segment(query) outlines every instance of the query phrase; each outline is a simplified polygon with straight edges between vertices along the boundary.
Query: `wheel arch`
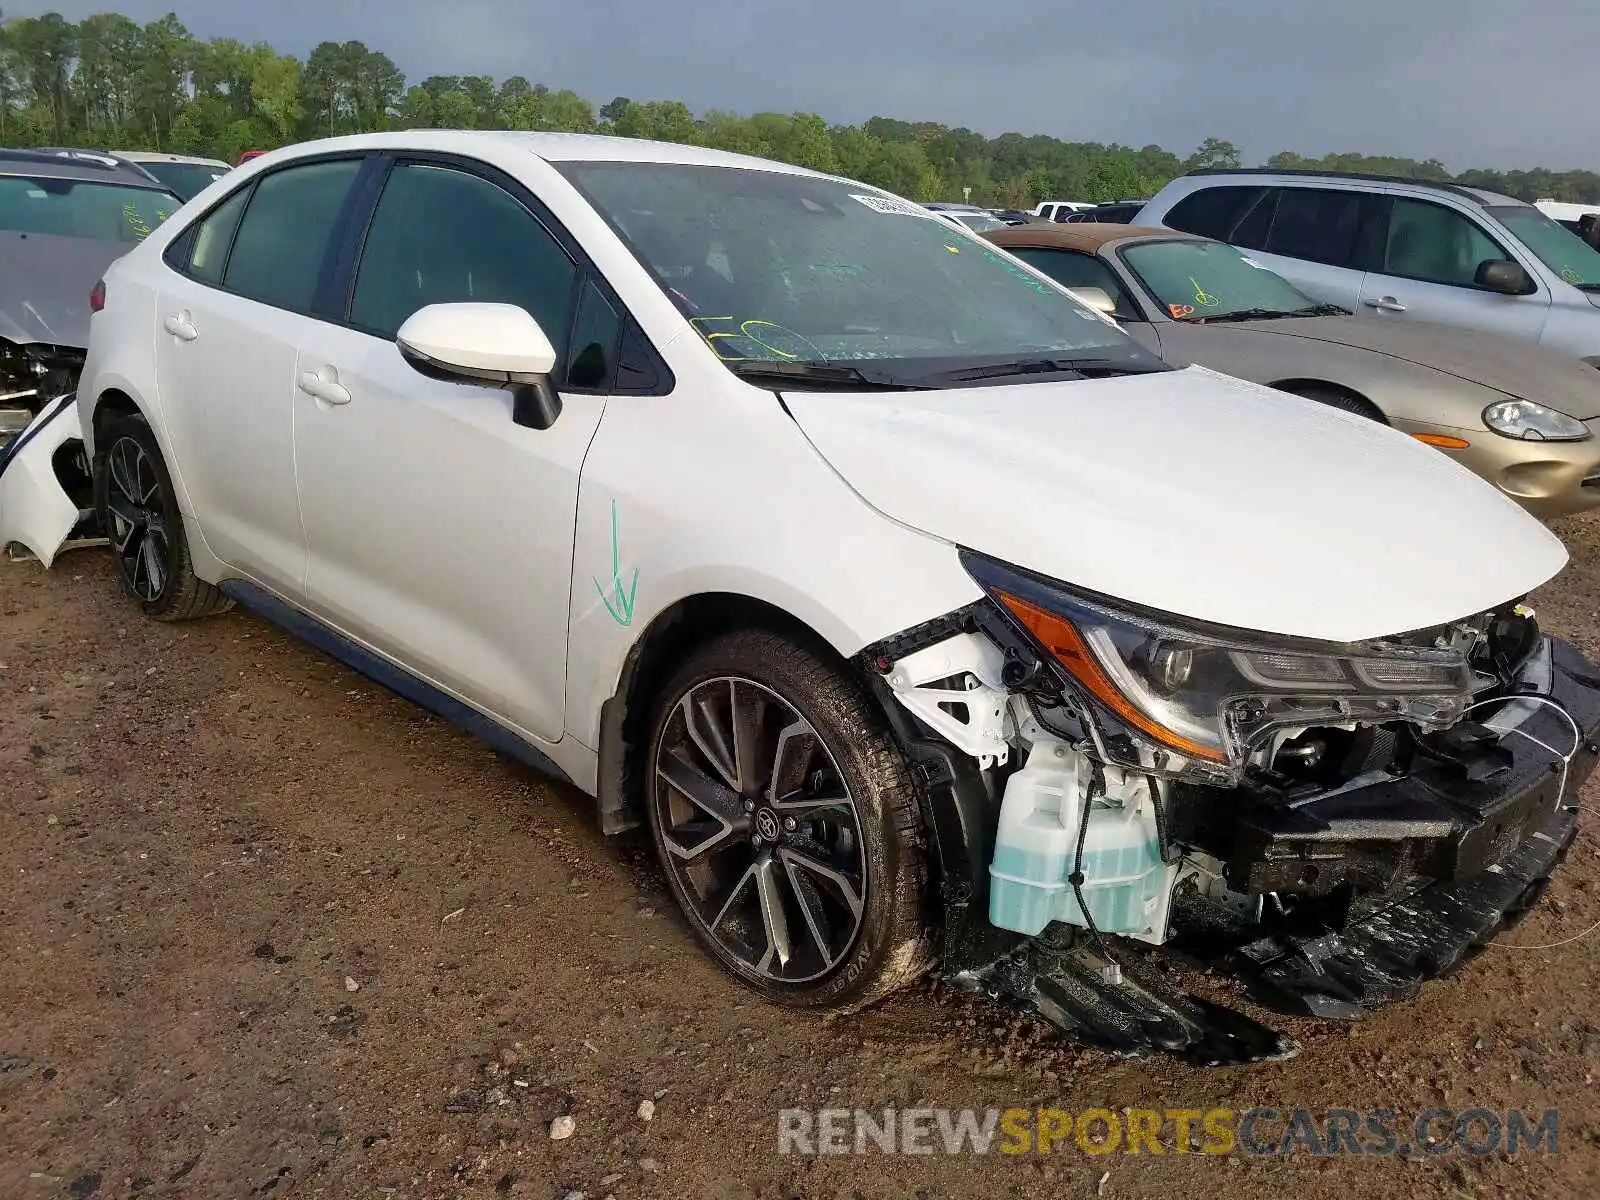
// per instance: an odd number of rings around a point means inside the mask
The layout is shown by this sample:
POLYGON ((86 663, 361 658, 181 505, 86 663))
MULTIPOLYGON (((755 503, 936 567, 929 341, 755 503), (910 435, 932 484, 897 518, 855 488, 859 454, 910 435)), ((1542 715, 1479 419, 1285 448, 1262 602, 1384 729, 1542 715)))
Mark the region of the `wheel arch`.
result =
POLYGON ((602 832, 608 836, 643 826, 644 816, 636 779, 636 760, 647 735, 651 701, 673 666, 683 655, 711 638, 737 629, 762 629, 787 636, 847 671, 852 670, 849 662, 831 642, 808 623, 778 605, 744 593, 719 591, 695 593, 676 600, 653 617, 625 656, 614 693, 601 705, 596 790, 596 801, 602 832))
POLYGON ((1320 401, 1323 397, 1336 396, 1349 401, 1360 407, 1362 414, 1385 424, 1389 423, 1387 416, 1370 398, 1354 388, 1327 380, 1312 378, 1293 377, 1272 382, 1267 386, 1314 401, 1320 401))

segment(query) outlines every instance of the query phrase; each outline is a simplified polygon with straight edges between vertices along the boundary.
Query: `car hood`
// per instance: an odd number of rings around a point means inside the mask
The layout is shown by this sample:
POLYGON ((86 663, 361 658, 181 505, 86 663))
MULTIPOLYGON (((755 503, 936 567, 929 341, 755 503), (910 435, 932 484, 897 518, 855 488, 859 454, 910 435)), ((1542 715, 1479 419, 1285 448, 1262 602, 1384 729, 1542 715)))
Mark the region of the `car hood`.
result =
MULTIPOLYGON (((1162 611, 1238 628, 1334 641, 1358 641, 1431 627, 1491 608, 1545 583, 1568 561, 1565 547, 1547 528, 1447 456, 1381 424, 1192 366, 1186 370, 1110 379, 899 393, 785 392, 785 404, 815 448, 868 504, 907 526, 1078 587, 1162 611)), ((871 571, 882 564, 840 562, 833 569, 871 571)))
POLYGON ((123 243, 0 230, 0 337, 19 344, 42 343, 85 349, 89 333, 89 293, 110 263, 131 248, 123 243))
POLYGON ((1555 350, 1493 334, 1422 323, 1398 323, 1345 316, 1283 318, 1210 327, 1242 334, 1291 338, 1342 345, 1389 356, 1497 390, 1514 397, 1535 400, 1584 421, 1600 417, 1600 371, 1555 350))

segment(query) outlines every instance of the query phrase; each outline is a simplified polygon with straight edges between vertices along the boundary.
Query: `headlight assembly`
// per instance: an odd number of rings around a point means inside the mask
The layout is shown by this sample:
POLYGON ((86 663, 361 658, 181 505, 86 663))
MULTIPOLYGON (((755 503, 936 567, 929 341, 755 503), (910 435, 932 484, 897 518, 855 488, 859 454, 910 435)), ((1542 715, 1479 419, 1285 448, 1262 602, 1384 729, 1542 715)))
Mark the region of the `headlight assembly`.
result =
POLYGON ((1107 757, 1121 766, 1213 783, 1237 782, 1255 751, 1270 743, 1273 732, 1314 726, 1409 721, 1425 729, 1444 728, 1459 720, 1472 697, 1475 674, 1468 660, 1471 636, 1413 645, 1387 641, 1350 645, 1305 641, 1219 627, 1143 611, 1078 592, 966 551, 962 562, 987 593, 1062 671, 1086 706, 1107 757))
POLYGON ((1564 413, 1528 400, 1508 400, 1491 405, 1482 412, 1482 419, 1490 430, 1503 436, 1524 440, 1575 441, 1590 438, 1590 432, 1584 423, 1564 413))

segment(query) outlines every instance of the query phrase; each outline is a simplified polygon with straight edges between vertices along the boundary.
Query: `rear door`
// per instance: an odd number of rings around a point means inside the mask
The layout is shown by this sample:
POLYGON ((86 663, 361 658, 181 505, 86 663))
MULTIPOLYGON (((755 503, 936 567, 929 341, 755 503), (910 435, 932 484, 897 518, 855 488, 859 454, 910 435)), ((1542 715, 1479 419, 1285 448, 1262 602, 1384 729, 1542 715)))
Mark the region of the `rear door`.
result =
POLYGON ((1358 190, 1302 187, 1275 187, 1245 216, 1231 241, 1251 253, 1252 258, 1291 281, 1316 300, 1357 310, 1365 275, 1365 248, 1372 237, 1380 203, 1377 198, 1358 190))
POLYGON ((305 555, 294 469, 292 414, 298 346, 313 310, 335 230, 362 165, 360 157, 291 164, 241 188, 219 204, 174 243, 158 298, 156 368, 163 415, 202 536, 217 558, 279 592, 294 596, 304 584, 305 555))
POLYGON ((1397 195, 1385 198, 1381 235, 1371 271, 1365 281, 1359 312, 1383 320, 1424 321, 1489 331, 1537 343, 1553 300, 1533 264, 1524 261, 1469 214, 1453 206, 1413 197, 1397 195), (1536 281, 1537 291, 1525 296, 1509 296, 1479 288, 1473 280, 1483 261, 1506 260, 1519 261, 1536 281))
POLYGON ((366 232, 343 320, 317 323, 301 336, 293 436, 308 549, 307 595, 312 611, 441 688, 541 739, 557 740, 564 725, 566 640, 579 474, 614 375, 621 322, 619 310, 581 266, 574 245, 530 194, 485 166, 463 161, 399 158, 385 182, 366 232), (554 378, 565 406, 552 427, 540 431, 515 424, 508 390, 427 378, 405 363, 393 339, 404 319, 426 304, 468 300, 516 303, 534 316, 560 353, 554 378))

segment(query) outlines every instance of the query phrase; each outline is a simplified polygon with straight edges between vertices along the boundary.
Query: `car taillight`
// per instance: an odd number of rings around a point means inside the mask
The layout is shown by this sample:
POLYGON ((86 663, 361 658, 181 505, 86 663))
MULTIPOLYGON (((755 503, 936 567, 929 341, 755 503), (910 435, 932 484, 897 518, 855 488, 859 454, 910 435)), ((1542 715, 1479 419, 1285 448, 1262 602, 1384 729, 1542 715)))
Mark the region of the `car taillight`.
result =
POLYGON ((96 282, 91 291, 89 298, 90 309, 92 313, 98 313, 104 309, 106 297, 106 286, 103 279, 96 282))

